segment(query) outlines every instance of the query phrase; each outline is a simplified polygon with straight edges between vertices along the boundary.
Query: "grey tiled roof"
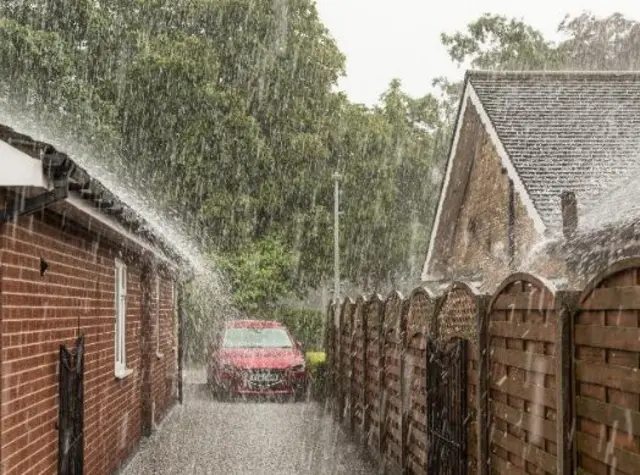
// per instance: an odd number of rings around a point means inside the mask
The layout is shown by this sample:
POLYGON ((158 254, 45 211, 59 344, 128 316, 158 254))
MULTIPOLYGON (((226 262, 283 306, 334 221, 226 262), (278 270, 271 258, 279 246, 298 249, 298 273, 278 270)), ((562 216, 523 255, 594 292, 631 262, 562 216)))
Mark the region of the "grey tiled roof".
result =
POLYGON ((640 72, 621 73, 569 72, 486 72, 471 71, 467 77, 479 98, 544 223, 553 230, 561 223, 560 198, 561 191, 570 190, 576 192, 581 216, 597 206, 609 193, 618 189, 617 182, 628 182, 630 177, 640 176, 640 72))
POLYGON ((624 225, 628 225, 636 222, 640 223, 640 174, 636 174, 628 178, 621 184, 597 197, 597 202, 580 217, 578 230, 585 233, 592 232, 607 227, 624 225))

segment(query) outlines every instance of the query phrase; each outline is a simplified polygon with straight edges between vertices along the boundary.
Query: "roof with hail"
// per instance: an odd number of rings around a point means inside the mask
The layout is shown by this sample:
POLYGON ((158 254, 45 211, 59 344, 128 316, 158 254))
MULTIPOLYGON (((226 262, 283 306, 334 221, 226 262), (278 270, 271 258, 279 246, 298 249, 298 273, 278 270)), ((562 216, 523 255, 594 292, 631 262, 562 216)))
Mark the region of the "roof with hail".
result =
MULTIPOLYGON (((590 214, 590 220, 599 221, 603 208, 598 205, 630 177, 640 177, 640 72, 494 72, 470 71, 468 79, 481 102, 544 224, 556 231, 561 223, 560 195, 564 191, 574 191, 578 201, 580 215, 590 214)), ((615 207, 622 202, 637 217, 640 213, 638 202, 629 203, 624 191, 620 191, 610 204, 615 207)), ((604 214, 616 214, 616 209, 605 209, 604 214)))

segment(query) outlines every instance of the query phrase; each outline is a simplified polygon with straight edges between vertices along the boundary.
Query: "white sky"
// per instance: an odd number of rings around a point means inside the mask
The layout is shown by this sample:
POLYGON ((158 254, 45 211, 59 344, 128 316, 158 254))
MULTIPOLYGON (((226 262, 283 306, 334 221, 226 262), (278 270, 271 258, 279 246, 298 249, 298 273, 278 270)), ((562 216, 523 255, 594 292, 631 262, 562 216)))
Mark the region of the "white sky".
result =
POLYGON ((520 18, 541 31, 550 39, 556 39, 556 27, 567 13, 576 16, 586 9, 599 16, 605 16, 617 11, 632 19, 640 21, 640 2, 629 0, 446 0, 439 1, 418 0, 315 0, 321 17, 347 58, 347 76, 340 81, 340 88, 347 92, 352 101, 364 103, 370 105, 376 102, 391 80, 396 76, 401 79, 405 91, 415 96, 422 96, 431 90, 431 81, 434 77, 443 76, 462 78, 464 71, 458 69, 449 58, 444 47, 440 43, 440 33, 464 29, 467 24, 486 12, 520 18))

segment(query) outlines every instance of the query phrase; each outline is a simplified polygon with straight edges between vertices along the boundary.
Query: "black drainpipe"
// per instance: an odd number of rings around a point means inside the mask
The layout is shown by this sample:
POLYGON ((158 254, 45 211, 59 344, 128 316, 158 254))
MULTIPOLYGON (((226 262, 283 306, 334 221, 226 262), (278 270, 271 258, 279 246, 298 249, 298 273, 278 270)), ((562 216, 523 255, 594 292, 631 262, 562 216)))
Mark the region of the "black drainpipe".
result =
POLYGON ((178 395, 180 405, 184 403, 183 373, 184 367, 184 343, 185 333, 184 329, 185 321, 185 285, 192 280, 192 276, 188 275, 178 279, 177 286, 178 296, 177 300, 178 308, 178 395))

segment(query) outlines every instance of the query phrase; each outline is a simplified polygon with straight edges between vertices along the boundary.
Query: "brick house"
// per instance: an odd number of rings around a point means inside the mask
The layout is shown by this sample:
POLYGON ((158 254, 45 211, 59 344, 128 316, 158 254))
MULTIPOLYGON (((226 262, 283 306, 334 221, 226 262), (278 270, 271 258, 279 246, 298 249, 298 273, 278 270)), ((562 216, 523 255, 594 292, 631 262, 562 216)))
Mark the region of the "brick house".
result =
MULTIPOLYGON (((570 259, 569 240, 575 249, 597 237, 600 228, 613 225, 594 218, 604 208, 606 214, 616 216, 615 209, 606 212, 607 198, 630 177, 640 177, 640 73, 556 72, 491 72, 471 71, 466 74, 462 96, 422 277, 424 285, 436 287, 452 280, 474 281, 479 288, 490 291, 507 275, 518 270, 533 272, 560 282, 582 280, 588 271, 570 259)), ((630 209, 631 222, 637 222, 640 214, 630 209)), ((638 185, 631 182, 626 193, 638 185)))
POLYGON ((180 390, 176 300, 176 279, 183 262, 179 256, 145 220, 65 154, 47 144, 0 125, 0 459, 2 475, 58 473, 60 433, 60 345, 72 346, 80 335, 84 335, 84 396, 76 399, 83 419, 82 442, 79 458, 84 461, 84 474, 109 474, 118 469, 134 452, 142 436, 150 434, 178 399, 180 390))

